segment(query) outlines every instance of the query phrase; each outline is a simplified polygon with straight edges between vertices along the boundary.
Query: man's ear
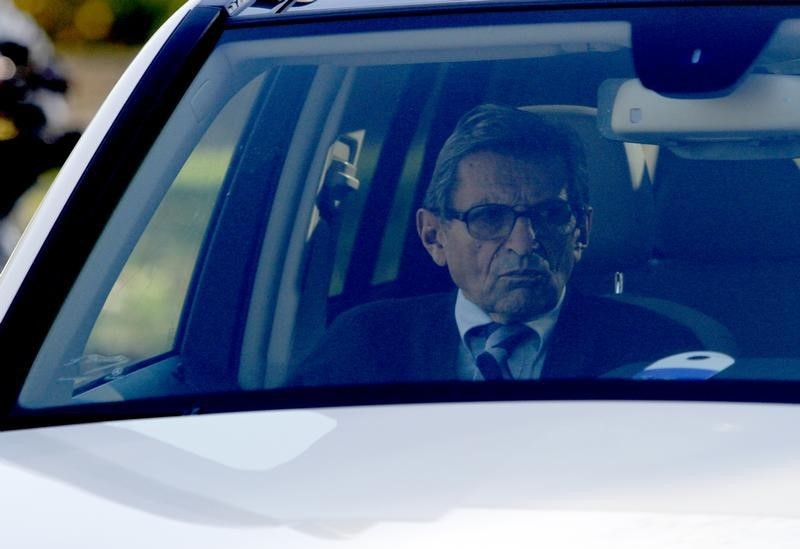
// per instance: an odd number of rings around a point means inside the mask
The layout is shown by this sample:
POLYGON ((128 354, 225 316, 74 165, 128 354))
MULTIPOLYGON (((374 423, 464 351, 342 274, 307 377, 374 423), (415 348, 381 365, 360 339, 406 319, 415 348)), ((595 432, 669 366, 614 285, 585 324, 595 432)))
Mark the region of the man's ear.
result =
POLYGON ((592 208, 586 207, 585 211, 579 220, 578 219, 575 249, 576 261, 580 259, 584 249, 588 247, 590 234, 592 225, 592 208))
POLYGON ((417 211, 416 219, 417 230, 423 245, 430 255, 436 264, 442 267, 447 264, 443 243, 443 222, 440 217, 429 210, 421 208, 417 211))

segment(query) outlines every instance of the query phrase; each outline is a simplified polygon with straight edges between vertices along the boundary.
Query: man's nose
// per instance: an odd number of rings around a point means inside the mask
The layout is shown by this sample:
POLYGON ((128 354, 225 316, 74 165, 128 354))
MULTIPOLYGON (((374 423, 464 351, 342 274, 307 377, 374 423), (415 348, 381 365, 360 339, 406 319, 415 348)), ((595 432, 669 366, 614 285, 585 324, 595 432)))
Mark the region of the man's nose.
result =
POLYGON ((528 217, 521 216, 516 219, 511 232, 506 241, 506 247, 512 250, 522 257, 539 248, 536 232, 531 221, 528 217))

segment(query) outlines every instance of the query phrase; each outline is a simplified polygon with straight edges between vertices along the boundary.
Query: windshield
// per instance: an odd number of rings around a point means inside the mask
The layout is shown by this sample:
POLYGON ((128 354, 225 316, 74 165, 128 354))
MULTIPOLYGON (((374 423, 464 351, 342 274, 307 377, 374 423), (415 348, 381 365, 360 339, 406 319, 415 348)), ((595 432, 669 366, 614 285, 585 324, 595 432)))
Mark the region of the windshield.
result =
MULTIPOLYGON (((726 8, 727 22, 709 37, 687 22, 686 43, 671 49, 650 29, 660 18, 675 19, 681 10, 640 10, 502 13, 485 20, 398 17, 391 31, 366 18, 345 29, 334 23, 301 37, 301 29, 253 23, 227 30, 154 141, 65 299, 30 371, 19 404, 30 409, 207 394, 449 383, 465 388, 533 385, 553 380, 664 382, 785 381, 800 379, 798 270, 800 154, 800 20, 773 16, 754 23, 748 12, 726 8), (724 35, 743 21, 754 29, 732 49, 724 35)), ((702 23, 721 15, 709 8, 697 16, 702 23)))

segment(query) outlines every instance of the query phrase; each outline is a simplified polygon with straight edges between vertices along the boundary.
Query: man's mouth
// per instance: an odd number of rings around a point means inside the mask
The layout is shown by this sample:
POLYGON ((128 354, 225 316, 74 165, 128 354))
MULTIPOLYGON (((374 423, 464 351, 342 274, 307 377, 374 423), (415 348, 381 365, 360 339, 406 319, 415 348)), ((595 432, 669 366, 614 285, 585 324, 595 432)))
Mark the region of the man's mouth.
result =
POLYGON ((510 271, 503 273, 499 277, 514 280, 531 280, 543 278, 547 276, 546 272, 539 270, 526 269, 524 270, 518 270, 510 271))
POLYGON ((532 255, 517 261, 509 261, 504 265, 497 265, 499 273, 498 279, 524 284, 539 283, 544 279, 549 278, 550 274, 549 264, 543 257, 536 255, 532 255))

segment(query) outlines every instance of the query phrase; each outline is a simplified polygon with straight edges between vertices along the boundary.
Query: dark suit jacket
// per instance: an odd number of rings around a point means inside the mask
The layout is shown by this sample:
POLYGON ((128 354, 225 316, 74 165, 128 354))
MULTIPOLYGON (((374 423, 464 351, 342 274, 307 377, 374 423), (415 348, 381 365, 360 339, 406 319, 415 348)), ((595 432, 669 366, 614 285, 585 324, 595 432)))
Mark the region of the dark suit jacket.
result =
MULTIPOLYGON (((368 303, 347 311, 335 320, 315 353, 295 368, 290 385, 322 385, 447 380, 456 380, 460 339, 454 317, 455 292, 403 299, 394 299, 368 303)), ((542 373, 542 378, 596 378, 622 365, 651 362, 676 353, 703 349, 702 345, 689 329, 645 308, 601 297, 587 297, 568 292, 552 337, 542 373)))

